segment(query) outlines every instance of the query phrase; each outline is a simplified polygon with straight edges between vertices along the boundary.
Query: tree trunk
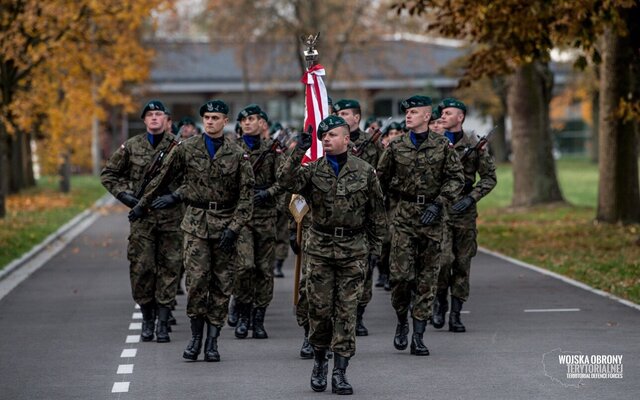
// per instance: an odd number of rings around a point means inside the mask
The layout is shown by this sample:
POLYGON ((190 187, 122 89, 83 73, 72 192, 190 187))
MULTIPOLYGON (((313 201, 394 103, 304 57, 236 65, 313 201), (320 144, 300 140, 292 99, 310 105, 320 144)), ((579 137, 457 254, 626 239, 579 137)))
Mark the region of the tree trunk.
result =
POLYGON ((497 163, 505 163, 509 161, 509 154, 506 136, 506 114, 502 113, 497 115, 492 116, 493 125, 498 127, 490 139, 490 146, 489 148, 494 158, 497 163))
POLYGON ((633 34, 623 37, 608 28, 604 34, 603 57, 600 84, 599 151, 599 186, 597 214, 597 220, 607 222, 640 223, 640 194, 638 168, 638 137, 635 124, 616 115, 621 99, 626 98, 634 84, 632 77, 632 67, 637 46, 633 46, 633 34))
POLYGON ((34 172, 33 153, 31 145, 32 145, 32 133, 27 133, 25 140, 25 159, 27 162, 25 168, 25 181, 27 187, 32 187, 36 185, 35 177, 34 172))
POLYGON ((512 205, 517 207, 564 201, 557 181, 555 165, 552 153, 552 144, 549 119, 549 107, 553 77, 548 69, 548 65, 537 61, 519 67, 511 77, 508 92, 508 110, 512 120, 512 138, 514 189, 512 205))
POLYGON ((6 130, 4 124, 0 121, 0 218, 4 218, 6 215, 6 204, 5 200, 8 193, 8 182, 9 178, 8 171, 7 146, 7 135, 6 130))
POLYGON ((63 161, 60 167, 60 191, 63 193, 69 193, 71 188, 71 182, 70 184, 71 175, 71 171, 70 152, 66 151, 63 155, 63 161))

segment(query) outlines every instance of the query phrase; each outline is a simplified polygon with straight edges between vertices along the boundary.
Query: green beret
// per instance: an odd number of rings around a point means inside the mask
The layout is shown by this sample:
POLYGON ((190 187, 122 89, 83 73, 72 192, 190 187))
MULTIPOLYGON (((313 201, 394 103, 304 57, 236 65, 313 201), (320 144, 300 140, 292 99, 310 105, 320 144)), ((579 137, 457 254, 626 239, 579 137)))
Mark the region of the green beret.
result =
POLYGON ((430 97, 420 95, 416 95, 404 100, 401 104, 401 111, 404 112, 408 109, 416 107, 432 106, 432 101, 430 97))
POLYGON ((461 109, 466 115, 467 109, 464 103, 454 98, 444 98, 438 105, 441 111, 445 109, 451 107, 461 109))
POLYGON ((152 100, 148 102, 147 102, 141 113, 141 119, 144 119, 145 115, 147 111, 155 110, 164 112, 165 114, 169 112, 168 111, 167 109, 161 101, 157 100, 152 100))
POLYGON ((216 112, 224 114, 228 114, 229 108, 226 103, 221 100, 209 100, 200 107, 199 113, 202 118, 205 112, 216 112))
POLYGON ((357 100, 349 99, 342 99, 338 101, 333 105, 333 109, 336 113, 341 110, 348 109, 359 109, 361 108, 359 103, 357 100))
POLYGON ((441 110, 439 106, 437 106, 432 110, 431 121, 434 121, 441 118, 441 110))
POLYGON ((323 135, 329 131, 335 128, 342 126, 349 126, 344 119, 338 116, 334 115, 330 115, 323 120, 319 125, 317 131, 318 139, 322 139, 323 135))
POLYGON ((261 110, 258 114, 259 114, 260 118, 261 118, 267 122, 269 121, 268 115, 266 114, 267 113, 261 110))
POLYGON ((238 114, 237 120, 240 121, 245 118, 251 115, 255 115, 257 114, 259 115, 262 111, 260 107, 256 104, 251 104, 247 106, 238 114))
POLYGON ((402 126, 401 123, 394 121, 389 124, 384 133, 387 134, 392 130, 402 130, 402 126))

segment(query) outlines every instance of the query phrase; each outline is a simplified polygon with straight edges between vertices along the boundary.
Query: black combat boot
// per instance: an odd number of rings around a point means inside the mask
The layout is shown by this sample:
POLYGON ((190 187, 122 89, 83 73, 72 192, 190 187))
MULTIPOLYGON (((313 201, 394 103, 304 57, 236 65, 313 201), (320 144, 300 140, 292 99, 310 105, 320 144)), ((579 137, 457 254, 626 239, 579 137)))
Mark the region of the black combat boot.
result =
POLYGON ((219 328, 207 322, 207 337, 205 342, 204 355, 204 360, 208 362, 220 362, 220 355, 218 351, 217 344, 217 339, 220 332, 219 328))
POLYGON ((264 320, 266 311, 266 307, 255 307, 254 312, 253 328, 252 337, 258 339, 264 339, 268 338, 267 332, 264 328, 264 320))
POLYGON ((426 321, 413 318, 413 332, 411 346, 410 350, 411 354, 421 356, 427 356, 430 354, 428 348, 424 345, 423 340, 423 335, 425 331, 426 325, 426 321))
POLYGON ((254 321, 256 309, 253 307, 253 304, 249 304, 248 308, 249 310, 249 319, 248 328, 249 330, 253 330, 254 321))
POLYGON ((375 284, 375 287, 384 287, 385 283, 387 279, 387 275, 382 273, 378 273, 378 278, 375 284))
POLYGON ((205 322, 203 317, 196 317, 190 319, 192 337, 183 353, 183 358, 195 361, 200 353, 201 352, 202 344, 203 330, 205 322))
POLYGON ((340 355, 336 353, 334 361, 334 368, 332 374, 332 392, 341 395, 349 395, 353 394, 353 389, 351 385, 347 380, 346 374, 346 370, 348 365, 349 358, 340 355))
POLYGON ((238 320, 239 316, 238 315, 238 310, 236 306, 236 300, 234 295, 233 297, 231 297, 229 309, 227 322, 230 327, 236 327, 238 320))
POLYGON ((314 358, 314 353, 313 348, 310 344, 308 340, 309 332, 309 326, 310 325, 306 324, 303 326, 305 333, 302 346, 300 350, 300 357, 304 359, 309 359, 314 358))
POLYGON ((433 315, 432 320, 434 328, 440 329, 444 326, 445 322, 445 315, 448 310, 447 291, 443 292, 438 292, 434 301, 433 310, 433 315))
POLYGON ((368 329, 364 326, 363 321, 363 315, 365 311, 366 306, 358 305, 357 308, 357 315, 356 326, 355 333, 356 331, 356 336, 368 336, 368 329))
POLYGON ((460 333, 461 332, 466 332, 466 328, 462 323, 460 319, 460 312, 462 308, 463 301, 457 297, 451 296, 451 311, 449 317, 449 331, 460 333))
POLYGON ((238 311, 239 316, 237 325, 235 329, 235 337, 242 339, 247 337, 249 328, 250 308, 250 304, 240 303, 236 303, 236 307, 238 311))
POLYGON ((326 390, 327 385, 328 365, 328 361, 326 355, 326 349, 315 348, 313 349, 314 359, 314 365, 311 376, 310 383, 312 389, 317 392, 321 392, 326 390))
POLYGON ((384 290, 387 291, 391 291, 390 279, 388 275, 387 276, 384 286, 384 290))
POLYGON ((168 332, 169 322, 168 323, 170 311, 169 307, 163 306, 158 307, 158 322, 156 330, 157 342, 160 343, 165 343, 170 342, 170 337, 168 332))
POLYGON ((394 347, 398 350, 405 350, 408 345, 408 335, 409 331, 408 318, 406 314, 403 315, 397 314, 397 318, 398 320, 394 340, 394 347))
POLYGON ((155 304, 151 303, 147 303, 149 304, 140 305, 140 309, 143 316, 142 328, 141 335, 141 340, 144 342, 148 342, 154 340, 155 320, 155 304))
POLYGON ((274 277, 277 278, 282 278, 285 276, 282 270, 284 260, 276 260, 275 264, 274 273, 274 277))

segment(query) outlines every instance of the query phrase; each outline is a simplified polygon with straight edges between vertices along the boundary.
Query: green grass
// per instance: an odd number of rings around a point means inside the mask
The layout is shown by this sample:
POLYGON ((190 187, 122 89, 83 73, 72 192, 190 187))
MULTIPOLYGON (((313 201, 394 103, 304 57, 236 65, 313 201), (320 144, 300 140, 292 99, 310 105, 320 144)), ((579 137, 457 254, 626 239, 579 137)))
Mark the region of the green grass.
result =
POLYGON ((498 170, 498 186, 479 203, 480 213, 478 224, 480 245, 581 281, 589 285, 640 304, 640 225, 623 226, 619 225, 599 224, 594 221, 597 200, 598 170, 596 165, 586 160, 572 159, 558 161, 557 168, 561 189, 568 204, 535 207, 531 209, 508 209, 512 197, 513 183, 510 165, 499 165, 498 170))
POLYGON ((106 192, 101 185, 98 177, 90 176, 72 176, 71 193, 63 194, 58 191, 58 177, 44 177, 39 180, 36 187, 30 188, 7 198, 7 214, 5 218, 0 220, 0 269, 4 268, 12 260, 19 257, 82 211, 89 207, 106 192))

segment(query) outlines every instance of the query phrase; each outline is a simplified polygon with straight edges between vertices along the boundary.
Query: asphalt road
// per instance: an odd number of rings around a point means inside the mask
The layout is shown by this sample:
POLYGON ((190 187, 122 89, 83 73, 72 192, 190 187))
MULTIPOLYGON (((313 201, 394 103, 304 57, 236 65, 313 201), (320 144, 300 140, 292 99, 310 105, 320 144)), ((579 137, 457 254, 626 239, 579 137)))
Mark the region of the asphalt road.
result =
MULTIPOLYGON (((219 341, 221 363, 187 362, 180 357, 190 335, 184 308, 186 297, 178 296, 177 321, 168 344, 137 342, 140 320, 130 295, 126 254, 128 223, 121 207, 105 214, 36 272, 0 301, 0 399, 177 399, 181 398, 314 399, 330 397, 331 392, 313 393, 308 384, 313 362, 297 357, 303 333, 292 312, 292 257, 286 262, 286 278, 276 280, 274 301, 268 310, 265 326, 270 336, 268 340, 236 339, 230 327, 225 327, 219 341)), ((424 338, 432 356, 419 358, 392 348, 395 320, 387 292, 374 288, 374 297, 364 317, 371 336, 357 338, 357 354, 351 361, 347 374, 359 399, 637 399, 640 392, 640 311, 490 255, 480 254, 473 260, 472 291, 463 316, 468 332, 456 334, 428 327, 424 338), (568 367, 559 363, 560 354, 623 356, 621 361, 608 366, 599 361, 587 368, 623 368, 623 378, 583 379, 567 378, 568 367)))

